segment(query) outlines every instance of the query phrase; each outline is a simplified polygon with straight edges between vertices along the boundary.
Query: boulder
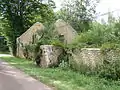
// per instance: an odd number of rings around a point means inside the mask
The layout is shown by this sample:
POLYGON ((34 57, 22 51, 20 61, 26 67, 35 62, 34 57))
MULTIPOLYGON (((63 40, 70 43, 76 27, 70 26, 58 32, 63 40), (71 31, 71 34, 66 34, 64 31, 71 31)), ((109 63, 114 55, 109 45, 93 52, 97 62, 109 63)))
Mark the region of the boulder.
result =
POLYGON ((43 45, 41 46, 40 47, 41 51, 42 50, 41 56, 40 54, 41 58, 40 56, 40 66, 44 68, 48 67, 57 66, 59 63, 58 58, 61 54, 63 52, 62 48, 51 45, 43 45))

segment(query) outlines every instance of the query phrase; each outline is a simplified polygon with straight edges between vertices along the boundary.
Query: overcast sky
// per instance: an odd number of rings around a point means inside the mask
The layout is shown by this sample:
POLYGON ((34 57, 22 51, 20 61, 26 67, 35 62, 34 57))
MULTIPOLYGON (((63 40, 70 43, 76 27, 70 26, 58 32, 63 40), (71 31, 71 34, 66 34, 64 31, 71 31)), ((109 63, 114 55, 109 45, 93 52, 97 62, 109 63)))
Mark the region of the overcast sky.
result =
MULTIPOLYGON (((113 14, 116 17, 120 16, 120 0, 101 0, 100 4, 98 6, 96 10, 97 10, 97 12, 104 13, 108 12, 108 11, 115 11, 113 14), (116 11, 115 10, 116 10, 116 11)), ((101 18, 104 18, 105 20, 107 20, 107 16, 102 16, 102 17, 98 18, 100 20, 101 18)))
MULTIPOLYGON (((114 16, 118 17, 116 16, 120 16, 120 0, 101 0, 98 6, 97 7, 96 11, 102 13, 100 14, 105 13, 109 11, 111 11, 118 10, 112 14, 114 14, 114 16)), ((61 3, 65 1, 66 0, 54 0, 56 4, 57 8, 58 11, 61 7, 61 3)), ((107 16, 103 16, 97 19, 101 20, 100 19, 102 18, 106 20, 107 18, 107 16)))

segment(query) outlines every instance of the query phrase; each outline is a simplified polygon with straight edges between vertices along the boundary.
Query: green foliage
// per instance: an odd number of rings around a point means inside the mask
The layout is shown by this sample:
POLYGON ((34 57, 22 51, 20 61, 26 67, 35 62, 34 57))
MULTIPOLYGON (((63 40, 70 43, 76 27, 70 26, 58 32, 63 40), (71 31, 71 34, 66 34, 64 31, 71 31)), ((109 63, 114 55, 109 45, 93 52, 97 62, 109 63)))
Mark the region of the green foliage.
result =
MULTIPOLYGON (((56 32, 53 24, 47 25, 49 24, 44 25, 46 26, 43 32, 42 33, 42 37, 35 43, 38 43, 40 45, 52 45, 59 46, 63 47, 64 45, 62 41, 61 41, 57 32, 57 30, 56 32)), ((38 34, 41 35, 41 33, 38 34)))
POLYGON ((111 51, 112 50, 104 52, 104 55, 103 64, 100 68, 98 72, 100 77, 113 80, 119 80, 120 78, 120 55, 119 57, 120 50, 113 50, 111 51), (111 53, 108 52, 113 52, 115 52, 111 54, 111 53), (108 53, 108 55, 106 54, 108 53))
POLYGON ((106 51, 115 50, 119 50, 120 49, 120 45, 115 43, 105 42, 107 43, 102 44, 101 49, 101 51, 104 51, 102 52, 106 51))
POLYGON ((18 37, 28 29, 31 25, 37 21, 39 21, 43 23, 44 22, 50 21, 49 22, 49 23, 53 21, 55 17, 54 18, 54 13, 49 3, 53 6, 52 2, 53 1, 49 0, 48 4, 43 4, 42 1, 36 0, 0 0, 0 13, 2 18, 0 18, 2 22, 2 31, 1 31, 2 33, 7 39, 9 46, 10 47, 11 47, 13 52, 12 52, 15 56, 16 52, 16 38, 18 37))
POLYGON ((8 50, 8 45, 7 47, 6 39, 2 36, 0 36, 0 52, 7 52, 8 50))
POLYGON ((34 38, 34 35, 33 38, 33 43, 31 43, 28 45, 23 46, 24 50, 24 55, 26 58, 27 59, 31 59, 35 61, 40 61, 41 52, 40 47, 42 45, 51 45, 58 46, 64 48, 64 45, 62 41, 60 41, 59 35, 57 33, 54 28, 54 25, 52 24, 49 25, 48 23, 46 24, 45 25, 45 29, 43 31, 37 32, 37 36, 39 37, 34 38))
POLYGON ((101 45, 104 41, 105 30, 104 32, 105 28, 103 24, 103 27, 102 25, 98 23, 94 23, 91 25, 91 29, 86 32, 80 33, 79 36, 77 36, 73 43, 72 43, 74 47, 78 47, 76 48, 80 47, 81 48, 88 47, 100 47, 101 45))
POLYGON ((28 45, 23 46, 23 50, 25 58, 31 60, 32 59, 33 61, 35 57, 38 52, 36 51, 36 47, 38 51, 40 49, 38 49, 36 44, 30 44, 28 45))
POLYGON ((51 43, 49 44, 56 46, 58 46, 64 48, 65 47, 64 43, 59 40, 59 38, 57 39, 51 40, 51 43))
POLYGON ((59 63, 59 67, 64 70, 69 70, 70 69, 69 60, 69 55, 65 47, 63 47, 63 52, 62 53, 58 58, 59 63))
POLYGON ((63 5, 62 9, 58 12, 57 13, 58 18, 61 18, 66 21, 73 26, 73 27, 76 31, 81 32, 87 31, 90 27, 90 25, 89 25, 93 19, 94 14, 95 16, 95 11, 97 4, 99 0, 72 0, 70 1, 64 2, 63 5))
POLYGON ((92 48, 96 47, 100 47, 104 48, 106 44, 107 46, 108 44, 108 48, 110 48, 110 45, 112 50, 113 48, 111 47, 118 48, 119 48, 120 41, 120 37, 119 33, 120 35, 119 28, 120 30, 119 25, 120 27, 119 23, 119 19, 118 21, 113 21, 115 22, 110 25, 108 24, 102 24, 95 22, 94 21, 91 25, 91 27, 87 32, 79 33, 81 34, 77 37, 76 38, 73 44, 73 45, 78 46, 80 45, 80 47, 94 47, 92 48))

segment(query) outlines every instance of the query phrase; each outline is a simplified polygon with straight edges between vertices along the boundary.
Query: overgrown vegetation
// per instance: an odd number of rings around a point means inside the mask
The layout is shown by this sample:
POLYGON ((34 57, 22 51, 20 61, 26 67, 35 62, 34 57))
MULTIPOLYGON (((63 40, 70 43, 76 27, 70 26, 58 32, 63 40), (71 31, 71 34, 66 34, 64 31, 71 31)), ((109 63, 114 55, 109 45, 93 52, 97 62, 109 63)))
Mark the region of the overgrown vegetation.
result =
POLYGON ((64 46, 63 42, 61 38, 61 36, 60 38, 56 30, 55 29, 53 24, 48 25, 48 23, 44 25, 46 26, 44 30, 42 31, 37 32, 37 34, 36 34, 38 37, 33 36, 33 42, 28 45, 24 45, 26 46, 23 45, 24 50, 24 55, 26 58, 27 59, 31 59, 35 61, 36 61, 37 65, 41 64, 40 63, 40 56, 42 52, 41 51, 40 46, 43 45, 51 45, 58 46, 63 48, 64 46))
POLYGON ((39 33, 39 36, 41 36, 38 41, 36 39, 34 43, 27 46, 26 51, 30 52, 34 52, 35 54, 33 57, 27 57, 27 59, 32 58, 34 59, 32 60, 38 60, 38 66, 40 62, 38 59, 40 55, 39 46, 42 45, 52 45, 59 46, 63 48, 64 52, 59 58, 59 67, 60 67, 65 70, 73 69, 77 68, 76 70, 82 73, 87 74, 87 75, 92 73, 93 74, 98 74, 98 76, 103 77, 107 79, 117 80, 120 79, 118 70, 119 72, 120 65, 118 64, 119 60, 120 62, 119 57, 115 56, 118 58, 112 58, 104 57, 103 63, 104 62, 102 66, 98 67, 97 71, 91 72, 90 68, 89 70, 86 69, 90 67, 87 67, 82 64, 82 63, 77 67, 76 63, 74 63, 75 68, 74 66, 73 68, 69 62, 70 59, 72 59, 69 52, 74 52, 75 49, 88 48, 101 48, 101 52, 103 53, 103 57, 104 56, 112 50, 120 50, 120 45, 119 28, 119 20, 115 20, 111 22, 108 23, 110 24, 101 24, 97 22, 95 22, 91 23, 90 28, 88 31, 81 33, 78 35, 72 44, 66 45, 62 42, 65 41, 61 38, 59 36, 55 30, 54 25, 46 25, 46 27, 44 31, 39 33), (37 52, 39 54, 36 54, 37 52), (106 62, 107 60, 107 64, 106 62), (110 61, 112 62, 109 62, 110 61))
MULTIPOLYGON (((79 34, 79 35, 70 46, 69 49, 74 50, 74 49, 89 48, 100 48, 104 58, 100 61, 103 61, 103 65, 98 68, 98 70, 99 68, 98 73, 96 69, 96 71, 98 75, 98 76, 106 78, 106 79, 119 80, 119 67, 120 69, 119 61, 120 63, 119 55, 118 55, 120 52, 119 53, 120 47, 120 36, 119 38, 120 30, 120 24, 119 26, 120 21, 119 19, 115 19, 114 17, 109 16, 109 22, 105 24, 106 23, 102 24, 98 23, 99 22, 94 22, 90 25, 90 29, 87 31, 79 34), (109 53, 109 52, 113 51, 113 54, 109 53), (116 50, 116 56, 114 56, 115 52, 116 50), (109 58, 110 57, 112 58, 109 58)), ((81 62, 80 67, 83 67, 79 69, 85 70, 84 71, 86 75, 87 73, 87 72, 85 68, 87 68, 86 66, 84 67, 81 62)), ((78 70, 81 72, 84 72, 82 71, 78 70)), ((75 64, 74 66, 76 66, 75 64)))
POLYGON ((83 44, 82 48, 83 47, 100 47, 104 48, 106 47, 107 49, 107 44, 110 49, 110 46, 111 46, 111 50, 113 47, 116 48, 120 47, 118 46, 120 42, 119 31, 119 21, 120 20, 116 21, 113 23, 111 24, 113 25, 105 24, 101 24, 97 22, 93 22, 90 29, 86 32, 80 34, 75 41, 74 44, 83 44), (108 44, 112 44, 110 45, 108 44), (115 47, 113 46, 117 46, 115 47))
POLYGON ((120 50, 116 50, 110 49, 112 50, 107 51, 109 50, 105 51, 104 51, 103 55, 104 59, 103 57, 103 63, 100 67, 98 71, 99 76, 106 79, 113 80, 119 80, 120 78, 120 57, 119 53, 120 55, 120 50))
MULTIPOLYGON (((1 36, 0 37, 0 52, 4 52, 2 53, 7 52, 8 52, 8 48, 7 43, 5 37, 1 36)), ((0 35, 1 35, 1 34, 0 33, 0 35)))

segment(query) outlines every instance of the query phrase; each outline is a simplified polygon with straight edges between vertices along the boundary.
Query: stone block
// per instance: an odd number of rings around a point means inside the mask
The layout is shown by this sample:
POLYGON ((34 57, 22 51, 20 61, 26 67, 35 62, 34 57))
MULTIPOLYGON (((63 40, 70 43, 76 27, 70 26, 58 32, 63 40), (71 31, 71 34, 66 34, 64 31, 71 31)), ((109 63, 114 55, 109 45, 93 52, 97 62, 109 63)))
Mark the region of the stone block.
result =
POLYGON ((59 61, 58 62, 58 58, 62 52, 63 51, 62 48, 51 45, 42 45, 43 46, 40 46, 41 51, 42 49, 42 55, 39 56, 41 56, 40 59, 40 66, 45 68, 48 67, 57 66, 59 61))

